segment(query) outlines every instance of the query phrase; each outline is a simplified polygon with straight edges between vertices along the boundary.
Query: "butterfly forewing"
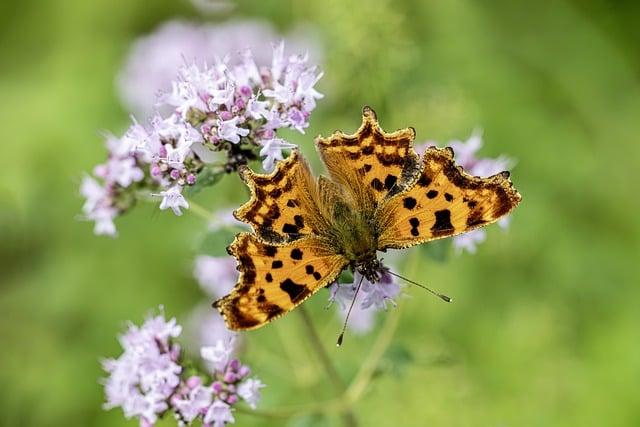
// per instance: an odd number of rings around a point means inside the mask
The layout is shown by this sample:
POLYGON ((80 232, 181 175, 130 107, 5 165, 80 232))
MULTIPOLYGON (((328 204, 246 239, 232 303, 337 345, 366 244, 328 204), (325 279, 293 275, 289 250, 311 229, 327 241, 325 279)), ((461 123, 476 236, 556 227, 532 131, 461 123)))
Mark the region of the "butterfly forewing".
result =
POLYGON ((291 242, 280 244, 270 244, 261 240, 254 234, 240 233, 229 247, 229 251, 239 262, 240 277, 232 293, 213 303, 223 316, 228 327, 235 330, 255 329, 284 314, 291 310, 318 290, 334 281, 347 263, 346 259, 335 253, 325 240, 316 236, 305 236, 291 242))
POLYGON ((378 244, 379 251, 389 248, 402 248, 437 239, 457 235, 495 222, 516 207, 522 198, 513 187, 507 171, 488 178, 474 177, 465 173, 453 160, 453 151, 449 148, 441 149, 429 147, 423 157, 423 167, 419 178, 412 187, 386 200, 376 213, 376 220, 380 233, 378 244))
POLYGON ((366 106, 363 110, 362 124, 354 136, 338 132, 327 138, 317 138, 316 145, 333 181, 342 186, 350 193, 352 201, 359 209, 372 210, 386 197, 402 191, 415 180, 419 171, 419 159, 412 147, 412 142, 415 137, 415 131, 411 128, 404 129, 389 133, 384 132, 377 123, 375 112, 366 106))
POLYGON ((301 236, 319 232, 319 229, 326 227, 318 210, 316 185, 306 162, 296 149, 287 159, 279 162, 274 172, 268 175, 257 174, 247 168, 241 169, 241 176, 250 188, 252 195, 251 199, 235 212, 235 217, 244 222, 251 224, 255 232, 263 239, 269 241, 280 242, 295 239, 301 236))

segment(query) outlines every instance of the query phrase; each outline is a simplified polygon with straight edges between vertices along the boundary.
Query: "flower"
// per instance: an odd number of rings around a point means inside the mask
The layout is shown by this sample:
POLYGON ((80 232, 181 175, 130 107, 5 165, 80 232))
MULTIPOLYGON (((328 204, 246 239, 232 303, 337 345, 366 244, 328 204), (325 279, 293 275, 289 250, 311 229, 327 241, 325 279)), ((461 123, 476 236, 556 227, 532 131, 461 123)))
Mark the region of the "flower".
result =
MULTIPOLYGON (((221 173, 229 173, 261 156, 265 170, 272 171, 276 162, 283 159, 282 149, 290 149, 296 146, 276 137, 277 130, 284 128, 295 129, 302 133, 308 127, 310 114, 315 107, 315 99, 323 96, 313 88, 322 75, 315 66, 308 65, 308 55, 284 55, 284 41, 274 46, 271 67, 265 57, 258 62, 249 50, 212 56, 208 66, 182 59, 182 66, 175 65, 175 77, 156 98, 157 111, 146 124, 132 117, 132 123, 121 139, 107 134, 108 161, 95 167, 95 184, 86 184, 82 194, 88 194, 83 210, 84 217, 95 221, 94 233, 116 235, 114 219, 128 210, 146 194, 161 196, 160 210, 170 209, 178 216, 190 206, 182 194, 184 187, 213 185, 221 173)), ((188 38, 219 49, 219 40, 213 43, 199 31, 191 28, 188 38)), ((170 32, 183 27, 177 23, 170 32)))
POLYGON ((228 363, 233 352, 233 338, 226 342, 222 339, 218 339, 214 346, 201 347, 201 356, 204 360, 213 364, 215 370, 223 370, 228 363))
POLYGON ((160 193, 159 196, 163 197, 160 207, 161 210, 165 210, 169 208, 173 210, 174 214, 178 216, 182 215, 181 208, 189 209, 189 205, 185 198, 181 195, 182 187, 175 185, 167 190, 160 193))
POLYGON ((394 282, 393 278, 388 272, 383 271, 379 281, 374 283, 370 282, 356 271, 352 283, 342 283, 334 282, 330 288, 329 305, 337 304, 340 317, 344 320, 355 296, 356 297, 349 319, 348 328, 357 333, 367 333, 373 326, 374 316, 376 312, 382 309, 387 310, 387 303, 391 303, 394 307, 396 305, 395 300, 400 294, 400 286, 394 282), (356 296, 356 291, 360 283, 360 289, 356 296))
POLYGON ((229 141, 235 144, 239 144, 241 135, 243 137, 249 135, 249 130, 237 127, 240 117, 236 116, 228 120, 220 120, 218 123, 218 135, 220 139, 229 141))
POLYGON ((144 177, 144 174, 142 170, 136 166, 136 160, 130 156, 122 159, 118 158, 113 158, 109 160, 107 169, 108 169, 107 179, 115 182, 123 187, 129 187, 132 183, 141 181, 144 177))
POLYGON ((177 398, 173 401, 173 405, 180 416, 181 420, 187 423, 193 422, 202 412, 211 406, 212 402, 212 392, 211 388, 202 386, 201 384, 198 384, 189 391, 187 395, 182 398, 177 398))
MULTIPOLYGON (((387 271, 383 271, 380 278, 376 283, 372 283, 367 280, 363 280, 362 285, 362 290, 364 297, 360 305, 362 309, 366 309, 370 307, 374 307, 377 309, 382 309, 386 310, 388 302, 395 306, 395 298, 400 294, 400 286, 394 282, 392 277, 387 271)), ((354 283, 362 277, 357 272, 354 276, 354 283)))
POLYGON ((231 412, 230 405, 220 400, 216 400, 209 408, 206 413, 204 417, 204 423, 211 423, 213 427, 223 427, 227 423, 234 423, 235 420, 231 412))
POLYGON ((103 369, 110 375, 104 382, 106 398, 105 409, 121 407, 126 418, 139 417, 142 423, 153 424, 164 411, 169 407, 168 400, 179 385, 182 368, 178 363, 179 349, 172 341, 182 331, 173 318, 167 322, 161 314, 160 315, 149 319, 140 327, 131 324, 126 333, 121 336, 119 340, 124 351, 118 359, 108 359, 103 362, 103 369))
MULTIPOLYGON (((219 339, 230 343, 233 348, 231 354, 234 355, 241 344, 241 338, 227 328, 221 315, 216 311, 211 309, 211 303, 202 303, 194 308, 190 315, 185 326, 186 344, 186 349, 199 349, 194 356, 200 357, 199 348, 214 346, 219 339)), ((205 362, 209 369, 214 370, 213 364, 205 362)))
MULTIPOLYGON (((249 49, 253 50, 255 62, 260 66, 267 66, 271 62, 270 47, 272 43, 285 39, 287 45, 292 47, 294 51, 308 49, 315 62, 320 59, 322 50, 310 29, 302 27, 294 30, 289 36, 284 37, 278 34, 271 24, 265 21, 249 20, 238 20, 213 24, 202 24, 178 20, 172 20, 162 24, 151 33, 138 39, 131 48, 123 68, 120 72, 116 82, 119 95, 126 107, 140 117, 148 117, 153 113, 158 91, 166 92, 171 90, 172 81, 184 63, 213 64, 216 58, 222 58, 228 53, 234 53, 249 49)), ((232 57, 233 64, 241 62, 243 57, 232 57)), ((205 0, 198 0, 201 4, 205 0)))
POLYGON ((287 142, 279 138, 273 138, 263 142, 262 147, 260 151, 260 155, 264 157, 263 163, 262 164, 265 171, 270 172, 274 170, 276 161, 283 160, 282 150, 287 149, 291 149, 296 148, 296 145, 287 142))
MULTIPOLYGON (((454 150, 456 162, 463 167, 466 172, 474 176, 487 177, 509 169, 513 163, 511 159, 505 156, 501 156, 497 158, 482 158, 478 157, 478 152, 481 148, 483 144, 481 131, 475 130, 466 141, 453 140, 446 144, 454 150)), ((482 229, 478 229, 453 237, 453 244, 457 253, 461 253, 465 250, 470 253, 476 253, 477 245, 486 240, 486 232, 482 229)), ((427 147, 437 145, 433 142, 424 142, 426 143, 416 145, 416 151, 423 154, 427 147)), ((504 230, 508 225, 508 216, 497 222, 504 230)))
POLYGON ((198 424, 223 426, 235 421, 231 411, 234 405, 242 398, 251 408, 255 408, 260 398, 260 389, 266 386, 258 379, 249 377, 252 370, 237 359, 230 358, 234 348, 234 339, 218 339, 214 345, 201 348, 202 357, 213 363, 207 376, 212 382, 205 383, 201 374, 184 377, 185 372, 194 370, 194 365, 183 362, 180 346, 173 341, 182 334, 182 327, 173 319, 167 320, 163 314, 147 318, 141 327, 130 324, 126 332, 118 338, 124 352, 116 359, 107 359, 102 362, 103 369, 109 374, 104 383, 106 401, 104 405, 105 410, 120 407, 126 418, 138 418, 141 426, 150 427, 166 414, 172 411, 180 425, 198 424))
POLYGON ((251 378, 240 384, 237 389, 237 393, 241 398, 245 400, 252 409, 256 409, 257 403, 260 399, 260 389, 266 387, 259 379, 255 379, 251 378))

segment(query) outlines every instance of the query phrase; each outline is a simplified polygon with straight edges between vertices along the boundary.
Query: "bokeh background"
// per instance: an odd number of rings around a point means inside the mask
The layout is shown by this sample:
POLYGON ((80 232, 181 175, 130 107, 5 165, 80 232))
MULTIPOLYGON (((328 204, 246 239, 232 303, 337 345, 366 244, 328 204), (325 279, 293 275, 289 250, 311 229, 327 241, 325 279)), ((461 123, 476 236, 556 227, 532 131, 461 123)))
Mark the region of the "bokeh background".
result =
MULTIPOLYGON (((118 221, 118 239, 94 237, 90 224, 78 220, 82 202, 77 189, 83 173, 105 158, 101 130, 123 131, 130 122, 113 84, 133 41, 171 18, 219 23, 233 17, 265 20, 284 33, 302 23, 312 26, 324 52, 324 76, 318 87, 326 96, 313 114, 308 135, 289 135, 313 158, 312 135, 357 128, 363 104, 374 106, 385 129, 415 126, 419 140, 465 138, 475 126, 484 128, 484 156, 508 155, 518 160, 512 177, 524 198, 506 233, 494 226, 476 255, 453 256, 441 263, 410 249, 403 272, 455 297, 455 304, 445 305, 412 288, 402 301, 401 323, 382 370, 355 409, 363 426, 640 426, 640 323, 638 271, 640 212, 636 173, 640 165, 640 60, 639 3, 597 0, 552 2, 344 0, 236 2, 234 9, 206 18, 187 1, 56 0, 0 3, 0 121, 2 130, 0 185, 0 426, 137 425, 117 411, 103 412, 99 359, 120 353, 116 337, 128 319, 138 322, 152 309, 163 304, 168 315, 182 320, 204 297, 190 274, 204 222, 192 214, 178 218, 151 205, 141 206, 118 221)), ((293 317, 280 321, 280 331, 291 337, 302 362, 292 369, 281 361, 273 327, 254 332, 248 338, 246 357, 267 385, 261 407, 268 408, 331 397, 330 389, 293 317)), ((349 338, 340 351, 332 347, 340 323, 323 309, 324 297, 309 301, 333 360, 346 380, 353 376, 377 334, 349 338)), ((212 209, 240 204, 245 198, 235 177, 228 177, 214 190, 199 194, 197 202, 212 209)), ((238 414, 237 425, 337 425, 336 417, 276 421, 238 414)))

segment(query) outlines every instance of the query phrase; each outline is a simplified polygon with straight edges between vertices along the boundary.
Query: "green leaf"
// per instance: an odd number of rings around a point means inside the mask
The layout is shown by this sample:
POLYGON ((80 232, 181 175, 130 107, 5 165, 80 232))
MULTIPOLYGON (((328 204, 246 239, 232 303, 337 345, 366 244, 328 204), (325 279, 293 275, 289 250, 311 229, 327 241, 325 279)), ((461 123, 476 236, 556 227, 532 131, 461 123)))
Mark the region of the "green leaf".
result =
POLYGON ((186 192, 187 196, 192 196, 200 192, 203 188, 211 186, 217 183, 225 175, 224 171, 218 168, 206 167, 196 176, 196 183, 192 186, 187 187, 186 192))

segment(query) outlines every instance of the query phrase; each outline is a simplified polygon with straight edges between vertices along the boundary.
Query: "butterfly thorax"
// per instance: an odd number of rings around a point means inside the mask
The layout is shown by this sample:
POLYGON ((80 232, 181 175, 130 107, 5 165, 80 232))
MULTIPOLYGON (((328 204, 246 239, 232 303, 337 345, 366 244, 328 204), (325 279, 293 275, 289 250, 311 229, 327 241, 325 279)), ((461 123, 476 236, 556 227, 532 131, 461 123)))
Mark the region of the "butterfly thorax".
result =
POLYGON ((337 248, 339 253, 347 259, 352 270, 357 271, 367 278, 371 282, 377 281, 380 275, 381 264, 377 257, 377 235, 371 215, 355 208, 345 201, 340 200, 335 202, 333 210, 333 230, 331 239, 337 248))

